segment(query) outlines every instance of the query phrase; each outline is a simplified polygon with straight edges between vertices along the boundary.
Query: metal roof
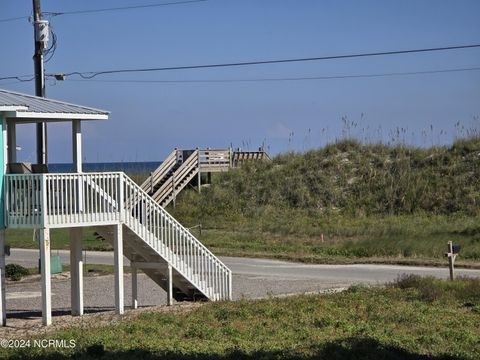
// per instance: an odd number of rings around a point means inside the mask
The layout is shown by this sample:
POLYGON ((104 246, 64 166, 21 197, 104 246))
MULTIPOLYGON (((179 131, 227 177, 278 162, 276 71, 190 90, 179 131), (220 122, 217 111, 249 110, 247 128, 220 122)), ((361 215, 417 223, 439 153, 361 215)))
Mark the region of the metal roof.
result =
POLYGON ((19 118, 43 118, 52 117, 58 119, 62 118, 79 119, 104 119, 108 118, 108 111, 77 105, 55 100, 0 89, 0 111, 10 111, 9 116, 19 118))

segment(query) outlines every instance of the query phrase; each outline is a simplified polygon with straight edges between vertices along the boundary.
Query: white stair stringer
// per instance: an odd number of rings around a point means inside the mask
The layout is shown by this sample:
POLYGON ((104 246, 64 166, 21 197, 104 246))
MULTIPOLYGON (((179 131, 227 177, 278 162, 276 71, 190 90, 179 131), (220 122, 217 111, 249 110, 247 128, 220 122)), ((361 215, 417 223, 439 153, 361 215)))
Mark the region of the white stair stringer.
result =
MULTIPOLYGON (((124 250, 125 256, 163 288, 167 289, 168 264, 172 266, 173 275, 174 297, 178 300, 191 300, 206 299, 215 301, 231 299, 231 271, 187 230, 170 215, 143 190, 124 174, 123 180, 124 196, 123 220, 124 250), (148 264, 144 268, 141 264, 148 264)), ((113 232, 107 227, 98 227, 97 232, 110 242, 113 242, 113 232)))
MULTIPOLYGON (((124 243, 124 255, 133 263, 146 274, 156 283, 167 292, 168 286, 168 262, 157 253, 152 251, 149 245, 148 245, 125 225, 123 225, 124 243), (148 267, 142 267, 141 264, 146 264, 151 265, 148 267), (150 267, 153 263, 157 266, 154 268, 150 267)), ((182 274, 173 269, 173 296, 177 301, 190 300, 203 300, 208 298, 202 293, 198 292, 195 286, 186 280, 182 274)), ((113 231, 109 226, 96 228, 97 233, 110 243, 113 244, 113 231)))
MULTIPOLYGON (((209 287, 205 281, 200 281, 200 275, 194 273, 192 268, 187 265, 181 258, 177 256, 169 249, 165 246, 160 246, 160 248, 155 249, 153 244, 146 242, 150 247, 162 260, 166 264, 168 264, 167 258, 176 258, 177 260, 172 262, 171 264, 176 273, 182 277, 194 286, 196 290, 200 291, 204 296, 212 300, 220 300, 220 296, 216 293, 214 288, 210 286, 209 287)), ((140 239, 142 239, 140 234, 131 228, 127 228, 132 232, 140 239)), ((175 285, 179 285, 177 282, 175 285)))

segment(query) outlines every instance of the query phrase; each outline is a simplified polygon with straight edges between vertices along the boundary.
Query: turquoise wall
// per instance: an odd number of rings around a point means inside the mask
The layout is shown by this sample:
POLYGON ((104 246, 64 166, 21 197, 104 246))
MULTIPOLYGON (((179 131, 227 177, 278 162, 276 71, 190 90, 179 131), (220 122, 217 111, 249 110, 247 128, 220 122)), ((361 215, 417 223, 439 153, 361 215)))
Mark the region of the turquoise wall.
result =
POLYGON ((5 204, 4 203, 5 199, 4 198, 4 176, 5 174, 4 153, 6 150, 6 144, 4 144, 3 133, 3 127, 7 125, 4 120, 2 115, 0 113, 0 228, 5 228, 4 213, 5 204))

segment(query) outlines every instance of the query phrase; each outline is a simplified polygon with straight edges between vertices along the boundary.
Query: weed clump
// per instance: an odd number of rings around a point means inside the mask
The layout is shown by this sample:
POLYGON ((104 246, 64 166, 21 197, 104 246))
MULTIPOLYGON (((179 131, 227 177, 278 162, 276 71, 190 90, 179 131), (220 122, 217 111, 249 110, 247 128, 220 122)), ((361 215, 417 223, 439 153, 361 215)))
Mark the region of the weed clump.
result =
POLYGON ((29 275, 29 270, 24 267, 20 265, 16 264, 7 264, 5 268, 5 273, 6 277, 13 281, 17 281, 21 280, 22 277, 29 275))
POLYGON ((460 277, 453 281, 449 281, 432 277, 423 277, 410 274, 401 276, 389 286, 401 289, 411 289, 415 291, 416 297, 424 301, 430 302, 437 301, 457 301, 469 307, 475 307, 480 305, 480 279, 476 278, 460 277))

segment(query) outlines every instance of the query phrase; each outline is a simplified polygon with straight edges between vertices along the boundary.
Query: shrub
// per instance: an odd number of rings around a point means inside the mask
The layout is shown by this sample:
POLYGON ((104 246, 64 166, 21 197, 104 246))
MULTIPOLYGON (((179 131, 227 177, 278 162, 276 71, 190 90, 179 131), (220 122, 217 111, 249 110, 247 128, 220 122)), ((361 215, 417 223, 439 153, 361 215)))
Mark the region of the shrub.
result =
POLYGON ((29 275, 29 270, 24 267, 20 265, 16 264, 8 264, 5 269, 5 273, 6 277, 13 281, 17 281, 21 279, 24 275, 25 276, 29 275))

